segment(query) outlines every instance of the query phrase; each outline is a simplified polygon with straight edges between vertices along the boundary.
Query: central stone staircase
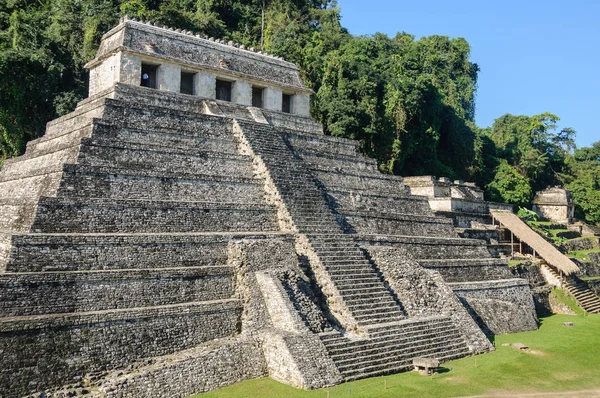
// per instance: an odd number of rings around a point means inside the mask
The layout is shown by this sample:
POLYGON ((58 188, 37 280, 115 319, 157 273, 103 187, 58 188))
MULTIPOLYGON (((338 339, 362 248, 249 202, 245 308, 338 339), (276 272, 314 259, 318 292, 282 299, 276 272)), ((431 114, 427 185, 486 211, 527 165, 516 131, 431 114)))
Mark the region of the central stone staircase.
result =
MULTIPOLYGON (((350 332, 343 316, 336 320, 343 326, 341 331, 322 334, 321 339, 342 375, 349 380, 405 370, 411 367, 413 358, 420 356, 434 357, 443 361, 471 354, 471 350, 453 322, 447 318, 408 319, 400 301, 394 293, 385 283, 372 261, 356 243, 357 235, 348 234, 348 220, 333 212, 331 201, 320 179, 315 177, 309 163, 297 155, 287 140, 284 130, 238 121, 244 136, 255 155, 261 159, 272 180, 296 230, 307 239, 326 276, 315 270, 316 281, 322 286, 331 281, 357 327, 350 332)), ((397 177, 377 175, 379 188, 386 188, 401 197, 403 187, 397 177), (387 182, 393 182, 393 187, 388 186, 387 182)), ((335 164, 336 159, 331 154, 327 160, 335 164)), ((429 222, 435 217, 425 216, 429 222)), ((311 263, 313 269, 318 268, 317 264, 311 263)), ((363 174, 374 175, 367 170, 363 174)))
POLYGON ((290 214, 293 224, 299 233, 306 235, 312 247, 346 305, 360 326, 403 319, 404 315, 399 304, 391 292, 385 288, 382 281, 368 260, 350 236, 344 235, 323 194, 315 184, 314 178, 309 172, 302 161, 296 157, 284 141, 282 135, 275 129, 269 126, 239 122, 246 138, 254 153, 262 159, 282 200, 290 214), (355 279, 356 274, 361 277, 355 279))

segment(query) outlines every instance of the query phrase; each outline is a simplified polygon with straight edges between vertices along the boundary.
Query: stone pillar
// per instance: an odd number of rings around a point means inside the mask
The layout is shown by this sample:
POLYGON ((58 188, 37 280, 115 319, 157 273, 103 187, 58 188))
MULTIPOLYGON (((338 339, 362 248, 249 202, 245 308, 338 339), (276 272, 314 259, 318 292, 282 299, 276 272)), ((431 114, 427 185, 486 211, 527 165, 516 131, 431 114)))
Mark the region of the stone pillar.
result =
POLYGON ((238 80, 233 83, 232 88, 232 102, 241 105, 248 106, 252 106, 252 87, 250 83, 246 81, 242 80, 238 80))
POLYGON ((306 117, 310 117, 310 99, 308 94, 303 94, 299 93, 294 95, 292 99, 292 110, 293 114, 300 116, 306 117))
POLYGON ((141 62, 139 58, 119 52, 107 58, 90 70, 89 96, 109 88, 118 82, 135 85, 139 85, 141 69, 141 62))
POLYGON ((141 59, 134 55, 126 54, 121 52, 120 67, 120 75, 118 79, 119 82, 138 86, 140 85, 141 77, 141 59))
POLYGON ((197 96, 212 99, 216 99, 216 76, 213 74, 208 72, 200 71, 195 75, 194 86, 194 91, 197 96))
POLYGON ((277 88, 271 87, 266 87, 263 92, 263 107, 268 110, 278 111, 281 112, 282 110, 282 90, 277 88))
POLYGON ((158 67, 157 74, 157 89, 165 91, 178 92, 180 91, 181 69, 179 66, 170 64, 162 64, 158 67))

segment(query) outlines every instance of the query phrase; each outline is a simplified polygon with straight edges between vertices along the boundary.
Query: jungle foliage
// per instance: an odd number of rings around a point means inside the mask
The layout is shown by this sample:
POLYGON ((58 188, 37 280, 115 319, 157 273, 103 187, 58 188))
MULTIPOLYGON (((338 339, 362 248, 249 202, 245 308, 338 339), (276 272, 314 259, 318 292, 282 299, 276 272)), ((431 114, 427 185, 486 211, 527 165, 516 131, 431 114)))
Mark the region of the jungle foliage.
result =
POLYGON ((299 65, 307 85, 316 93, 311 98, 312 115, 325 126, 326 134, 358 140, 367 155, 376 158, 382 171, 402 175, 430 174, 474 181, 485 188, 490 199, 528 205, 535 191, 553 184, 566 184, 573 192, 580 216, 594 223, 600 222, 600 174, 599 143, 590 148, 575 149, 573 129, 557 129, 558 116, 547 113, 531 116, 501 115, 490 128, 480 129, 474 123, 478 65, 470 61, 470 46, 465 39, 440 36, 417 38, 407 33, 398 33, 394 38, 379 33, 362 37, 351 36, 340 24, 340 10, 334 0, 3 0, 0 4, 0 160, 22 154, 27 141, 42 136, 46 122, 71 111, 79 100, 86 96, 87 78, 83 65, 94 56, 102 34, 117 24, 120 17, 125 15, 226 40, 234 40, 249 47, 262 48, 299 65))

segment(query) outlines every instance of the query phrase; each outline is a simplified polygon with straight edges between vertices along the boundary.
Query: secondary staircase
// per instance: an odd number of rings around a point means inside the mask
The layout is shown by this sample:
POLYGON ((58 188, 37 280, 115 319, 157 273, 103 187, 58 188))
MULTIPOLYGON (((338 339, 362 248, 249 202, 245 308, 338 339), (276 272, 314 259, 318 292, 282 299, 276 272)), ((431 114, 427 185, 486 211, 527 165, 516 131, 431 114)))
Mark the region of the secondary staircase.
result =
POLYGON ((589 313, 600 313, 600 299, 588 286, 586 282, 573 275, 565 276, 561 275, 552 267, 542 262, 541 268, 542 266, 546 271, 550 273, 555 280, 560 282, 560 286, 569 292, 583 310, 589 313))
POLYGON ((588 286, 585 282, 574 276, 565 278, 564 288, 574 297, 581 308, 590 313, 600 313, 600 299, 588 286))
POLYGON ((337 332, 322 333, 320 337, 344 378, 347 381, 399 372, 413 369, 412 358, 423 357, 435 358, 443 362, 468 355, 469 350, 464 339, 458 330, 448 318, 440 317, 430 317, 416 320, 407 320, 368 327, 369 339, 350 339, 337 332))

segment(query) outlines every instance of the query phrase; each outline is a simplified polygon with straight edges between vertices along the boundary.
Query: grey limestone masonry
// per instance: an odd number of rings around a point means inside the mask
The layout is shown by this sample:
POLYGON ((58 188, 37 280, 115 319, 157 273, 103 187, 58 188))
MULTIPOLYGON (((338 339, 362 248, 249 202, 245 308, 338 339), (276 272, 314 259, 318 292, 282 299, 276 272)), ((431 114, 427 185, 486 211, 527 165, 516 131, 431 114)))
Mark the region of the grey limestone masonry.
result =
MULTIPOLYGON (((104 36, 96 58, 90 62, 90 97, 79 103, 74 112, 48 123, 45 136, 28 143, 25 155, 5 162, 0 178, 0 397, 28 396, 184 397, 248 379, 268 376, 298 388, 313 389, 367 377, 411 370, 414 357, 434 358, 443 361, 493 350, 483 333, 504 333, 535 329, 535 311, 527 281, 512 276, 505 261, 492 257, 483 241, 458 237, 451 220, 433 213, 425 197, 410 194, 401 177, 380 174, 376 162, 363 156, 356 141, 324 136, 322 126, 309 117, 309 93, 295 64, 236 45, 126 18, 104 36), (216 80, 232 82, 231 102, 216 99, 216 80), (262 107, 250 107, 252 85, 263 89, 262 107), (192 80, 181 81, 181 72, 195 74, 192 80)), ((460 182, 465 191, 478 196, 476 188, 460 182)))

